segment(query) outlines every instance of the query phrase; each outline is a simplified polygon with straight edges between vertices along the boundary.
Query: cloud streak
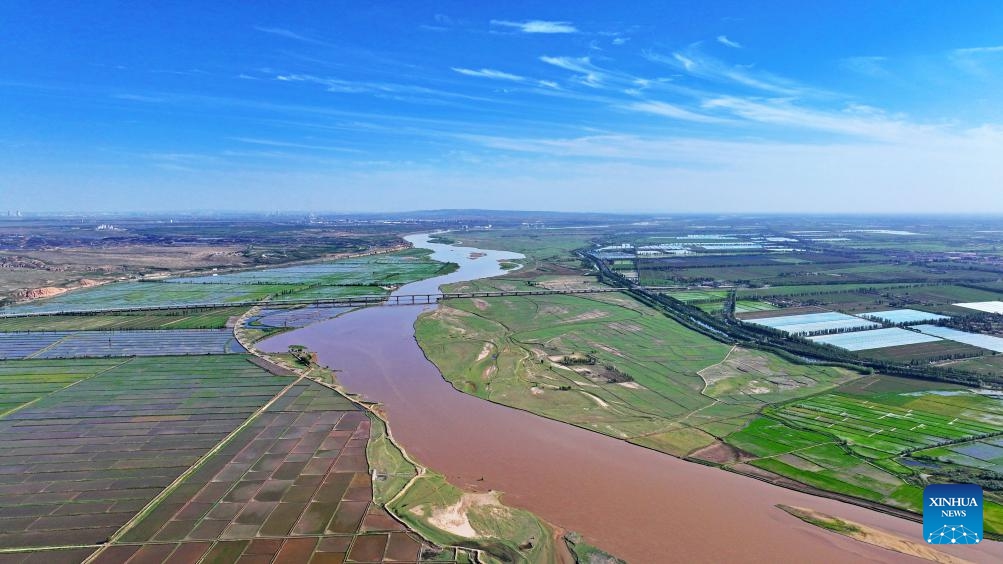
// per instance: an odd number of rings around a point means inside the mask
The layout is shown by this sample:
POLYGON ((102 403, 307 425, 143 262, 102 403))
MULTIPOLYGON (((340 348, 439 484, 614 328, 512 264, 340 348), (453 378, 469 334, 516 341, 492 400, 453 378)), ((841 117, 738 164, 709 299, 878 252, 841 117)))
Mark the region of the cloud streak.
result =
POLYGON ((579 82, 589 87, 596 88, 601 87, 606 76, 602 71, 592 64, 590 57, 568 57, 540 56, 540 61, 556 67, 578 73, 575 78, 579 82))
POLYGON ((762 91, 789 96, 801 95, 807 93, 808 89, 789 80, 744 66, 731 65, 720 60, 700 53, 694 46, 687 50, 673 53, 669 56, 649 51, 644 52, 644 57, 653 62, 664 64, 685 72, 694 77, 713 82, 735 84, 762 91))
POLYGON ((506 20, 491 20, 492 26, 511 28, 515 29, 522 33, 535 34, 569 34, 578 33, 578 29, 571 24, 571 22, 563 21, 532 20, 519 22, 506 20))
POLYGON ((741 44, 735 41, 731 40, 725 35, 719 35, 716 39, 717 42, 728 47, 739 49, 744 48, 741 44))
POLYGON ((309 37, 292 31, 287 29, 271 27, 255 26, 255 30, 268 34, 277 36, 301 42, 331 47, 333 45, 327 42, 309 37))
POLYGON ((483 68, 478 70, 463 68, 451 67, 452 70, 462 75, 497 80, 504 80, 516 82, 522 82, 526 80, 525 77, 501 71, 483 68))
POLYGON ((955 49, 949 53, 951 59, 957 67, 973 75, 985 77, 989 75, 989 71, 984 67, 984 63, 990 56, 1003 54, 1003 45, 999 46, 990 46, 955 49))
POLYGON ((622 106, 626 109, 633 111, 647 113, 678 120, 711 124, 719 124, 734 123, 734 120, 730 120, 707 115, 691 111, 681 107, 663 102, 653 101, 646 102, 638 102, 622 106))

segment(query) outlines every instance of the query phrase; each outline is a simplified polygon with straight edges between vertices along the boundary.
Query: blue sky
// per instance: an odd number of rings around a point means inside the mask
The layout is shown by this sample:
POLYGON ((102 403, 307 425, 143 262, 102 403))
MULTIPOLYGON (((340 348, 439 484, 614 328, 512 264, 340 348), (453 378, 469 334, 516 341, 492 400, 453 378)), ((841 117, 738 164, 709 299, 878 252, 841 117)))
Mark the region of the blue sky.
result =
POLYGON ((0 208, 42 211, 198 209, 368 211, 471 207, 597 211, 720 212, 1003 212, 1003 6, 994 1, 940 2, 484 2, 173 2, 169 3, 28 1, 6 0, 0 7, 0 208))

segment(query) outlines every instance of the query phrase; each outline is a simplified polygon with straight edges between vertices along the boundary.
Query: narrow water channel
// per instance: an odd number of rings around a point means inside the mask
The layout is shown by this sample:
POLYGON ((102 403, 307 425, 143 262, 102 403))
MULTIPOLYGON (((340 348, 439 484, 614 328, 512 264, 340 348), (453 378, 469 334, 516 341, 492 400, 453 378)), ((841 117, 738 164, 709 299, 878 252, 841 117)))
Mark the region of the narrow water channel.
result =
MULTIPOLYGON (((589 541, 635 564, 650 562, 911 562, 920 560, 868 545, 807 525, 774 507, 778 503, 811 508, 920 541, 921 525, 855 506, 796 492, 728 472, 683 461, 606 436, 478 399, 455 390, 423 355, 414 338, 413 324, 420 314, 434 306, 368 307, 266 340, 258 346, 265 351, 283 352, 291 344, 302 344, 317 352, 320 362, 339 371, 338 378, 349 391, 384 405, 392 431, 403 447, 421 463, 445 475, 454 484, 474 491, 500 490, 507 504, 524 508, 561 527, 582 533, 589 541)), ((399 294, 434 293, 439 285, 503 274, 497 260, 519 258, 518 254, 428 243, 428 234, 407 237, 417 247, 432 249, 436 260, 456 262, 461 268, 451 274, 406 285, 398 290, 399 294)), ((971 561, 1003 562, 1003 543, 987 542, 975 547, 947 547, 955 555, 971 561)))

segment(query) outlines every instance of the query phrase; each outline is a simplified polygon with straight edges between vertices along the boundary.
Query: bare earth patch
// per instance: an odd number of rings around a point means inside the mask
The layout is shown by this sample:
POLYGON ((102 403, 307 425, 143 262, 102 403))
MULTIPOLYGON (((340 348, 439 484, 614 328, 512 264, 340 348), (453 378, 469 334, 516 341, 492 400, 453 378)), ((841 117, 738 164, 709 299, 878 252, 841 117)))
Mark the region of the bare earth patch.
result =
POLYGON ((603 350, 609 353, 620 357, 624 357, 623 353, 617 349, 604 344, 596 343, 591 343, 597 348, 603 350))
POLYGON ((620 382, 616 384, 630 389, 638 390, 647 389, 641 385, 636 382, 620 382))
POLYGON ((578 289, 581 288, 595 288, 604 286, 595 281, 595 277, 589 276, 572 276, 557 276, 537 282, 537 285, 547 289, 556 290, 562 290, 572 288, 578 289))
POLYGON ((746 453, 724 442, 718 441, 708 446, 700 449, 692 453, 689 457, 719 464, 729 464, 754 458, 746 453))
POLYGON ((606 317, 610 314, 606 311, 598 310, 592 310, 567 319, 562 320, 562 323, 574 323, 599 319, 606 317))
MULTIPOLYGON (((499 501, 497 492, 490 491, 485 493, 464 493, 461 498, 456 504, 435 510, 429 518, 429 522, 434 526, 440 529, 465 538, 476 538, 482 536, 474 529, 469 520, 468 513, 473 509, 479 507, 507 510, 499 501)), ((423 514, 422 508, 418 507, 411 510, 419 515, 423 514)))
POLYGON ((635 323, 625 322, 609 323, 609 327, 618 331, 630 333, 636 333, 644 331, 643 327, 635 323))
POLYGON ((487 358, 491 354, 492 348, 491 343, 486 342, 483 347, 478 356, 475 362, 479 362, 487 358))
POLYGON ((582 393, 597 403, 600 407, 607 408, 609 407, 609 404, 598 397, 590 393, 582 391, 582 393))

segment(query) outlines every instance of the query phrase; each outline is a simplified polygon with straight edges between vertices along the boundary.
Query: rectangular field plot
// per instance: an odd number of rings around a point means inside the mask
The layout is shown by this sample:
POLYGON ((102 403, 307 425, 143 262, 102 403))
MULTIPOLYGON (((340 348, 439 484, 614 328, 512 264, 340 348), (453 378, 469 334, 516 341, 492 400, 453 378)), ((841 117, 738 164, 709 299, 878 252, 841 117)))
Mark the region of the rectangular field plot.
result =
POLYGON ((893 324, 906 324, 936 321, 950 318, 946 316, 918 310, 908 309, 899 309, 897 310, 878 311, 859 314, 860 316, 879 320, 893 324))
POLYGON ((856 351, 896 346, 909 345, 940 341, 938 337, 923 334, 899 328, 883 328, 874 330, 858 331, 810 337, 812 341, 831 345, 851 351, 856 351))
POLYGON ((984 302, 956 303, 952 305, 969 309, 991 313, 999 314, 1003 314, 1003 301, 988 301, 984 302))
POLYGON ((868 349, 864 355, 868 358, 892 362, 906 363, 914 361, 929 362, 951 358, 980 356, 985 353, 983 349, 944 339, 936 341, 910 345, 884 347, 879 349, 868 349))
POLYGON ((769 327, 793 335, 808 335, 820 332, 834 330, 866 329, 881 326, 875 322, 836 312, 824 312, 785 316, 765 317, 748 320, 745 322, 769 327))
POLYGON ((65 337, 67 333, 43 332, 37 333, 0 333, 0 360, 19 359, 24 359, 57 342, 65 337))
POLYGON ((671 292, 666 293, 666 295, 685 303, 695 303, 713 301, 723 301, 727 296, 727 292, 723 291, 707 290, 702 291, 698 290, 691 290, 693 291, 671 292))
POLYGON ((225 308, 160 311, 142 311, 113 314, 81 315, 56 315, 0 318, 0 332, 51 331, 107 330, 159 329, 220 329, 226 327, 229 318, 240 316, 246 309, 242 307, 225 307, 225 308))
POLYGON ((0 417, 17 408, 50 393, 95 375, 122 363, 125 359, 95 359, 84 361, 67 361, 69 360, 0 362, 0 417))
POLYGON ((941 414, 930 411, 904 408, 868 400, 834 394, 827 394, 780 406, 769 413, 799 428, 831 434, 845 441, 857 451, 868 450, 893 455, 919 448, 930 447, 952 442, 1000 433, 1003 428, 969 418, 941 414))
POLYGON ((272 295, 294 291, 305 286, 236 284, 171 284, 163 282, 118 282, 70 292, 51 298, 14 306, 0 310, 5 313, 50 312, 63 312, 86 311, 95 309, 138 308, 165 306, 174 306, 259 300, 272 295))
POLYGON ((220 354, 246 352, 228 329, 214 330, 157 330, 0 333, 0 359, 18 359, 33 358, 46 359, 69 358, 220 354))
POLYGON ((739 300, 735 302, 735 307, 734 312, 737 314, 764 311, 770 311, 778 309, 777 307, 767 302, 751 300, 739 300))
POLYGON ((914 456, 918 458, 932 458, 942 461, 987 470, 998 471, 1003 465, 1003 439, 995 437, 985 440, 933 448, 916 452, 914 456))
POLYGON ((170 495, 123 536, 122 543, 146 543, 144 551, 165 544, 201 543, 202 555, 228 547, 238 555, 258 554, 261 561, 293 561, 285 551, 295 550, 300 562, 316 558, 371 562, 390 560, 417 562, 421 542, 373 502, 373 489, 366 454, 370 423, 365 413, 335 392, 311 381, 301 381, 291 388, 223 448, 207 460, 170 495))
MULTIPOLYGON (((117 359, 120 363, 68 387, 53 392, 0 419, 0 548, 93 544, 104 541, 166 487, 292 380, 274 375, 247 361, 246 355, 206 357, 163 357, 143 359, 117 359)), ((0 364, 1 368, 39 368, 43 363, 14 361, 0 364)))
POLYGON ((1003 352, 1003 338, 975 333, 971 333, 950 328, 931 325, 916 325, 914 328, 926 334, 935 336, 997 352, 1003 352))

